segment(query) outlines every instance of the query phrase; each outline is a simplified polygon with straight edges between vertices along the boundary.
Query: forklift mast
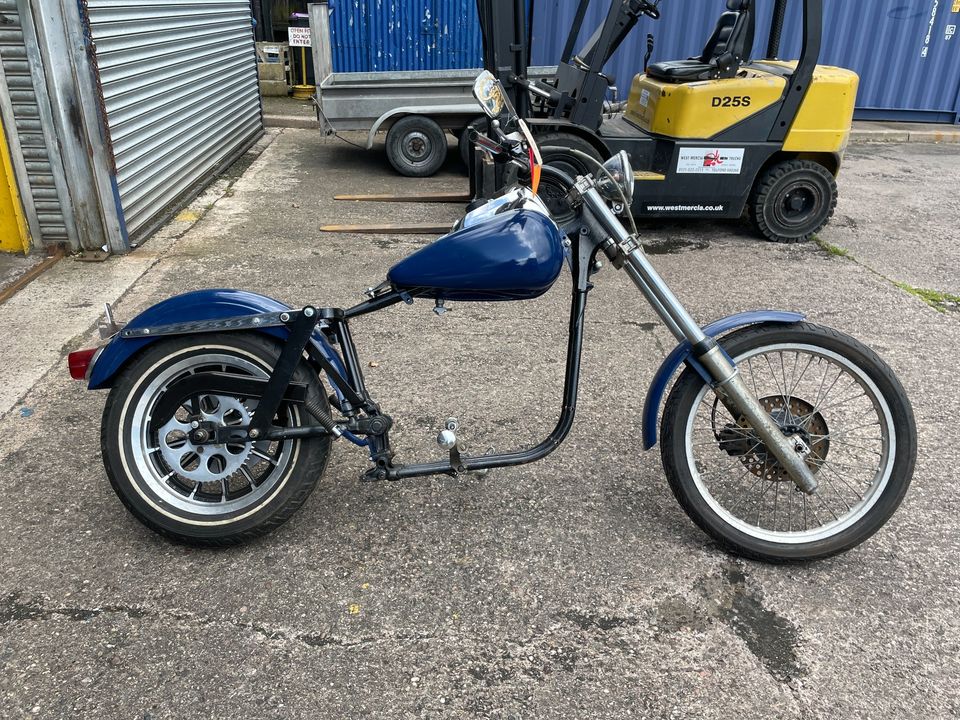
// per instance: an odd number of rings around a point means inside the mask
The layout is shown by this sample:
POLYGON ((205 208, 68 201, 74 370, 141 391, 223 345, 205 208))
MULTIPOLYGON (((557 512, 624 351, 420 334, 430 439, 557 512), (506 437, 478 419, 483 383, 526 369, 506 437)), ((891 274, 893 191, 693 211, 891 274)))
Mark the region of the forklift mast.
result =
POLYGON ((607 92, 613 81, 602 74, 603 68, 643 16, 658 17, 657 5, 660 0, 614 0, 602 25, 597 28, 580 51, 575 56, 573 52, 590 0, 580 0, 570 32, 567 38, 559 66, 551 116, 565 119, 595 131, 602 121, 603 107, 607 92))
POLYGON ((531 111, 529 93, 525 82, 530 61, 532 30, 533 0, 476 0, 482 36, 484 68, 495 76, 503 85, 512 104, 522 118, 528 117, 531 111))
MULTIPOLYGON (((613 0, 603 23, 593 33, 581 50, 574 55, 574 49, 582 23, 591 0, 580 0, 559 64, 555 86, 549 89, 548 115, 596 131, 602 122, 605 98, 612 81, 601 73, 603 68, 643 16, 659 17, 658 2, 639 0, 613 0)), ((803 49, 780 117, 770 139, 782 141, 803 101, 819 59, 822 40, 823 0, 775 0, 765 60, 778 59, 787 7, 792 2, 801 1, 803 6, 803 49)), ((638 70, 642 61, 638 57, 638 70)))

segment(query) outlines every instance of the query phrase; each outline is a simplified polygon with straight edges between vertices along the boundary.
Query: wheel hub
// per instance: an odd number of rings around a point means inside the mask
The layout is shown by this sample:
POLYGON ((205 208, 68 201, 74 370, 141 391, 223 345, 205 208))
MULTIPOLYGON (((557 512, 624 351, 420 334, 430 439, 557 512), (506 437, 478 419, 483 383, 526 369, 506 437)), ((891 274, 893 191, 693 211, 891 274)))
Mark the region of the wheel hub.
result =
POLYGON ((780 199, 779 210, 780 221, 788 225, 802 224, 812 215, 818 204, 819 195, 812 185, 805 183, 797 183, 787 188, 780 199))
POLYGON ((429 139, 424 133, 417 131, 413 131, 406 136, 404 144, 405 153, 410 160, 417 161, 422 160, 430 154, 430 143, 429 139))
MULTIPOLYGON (((809 403, 799 398, 791 397, 787 403, 782 395, 760 398, 761 405, 778 425, 785 436, 796 440, 796 448, 805 458, 808 466, 814 474, 818 473, 829 451, 829 431, 823 416, 809 403)), ((777 482, 794 482, 789 474, 758 438, 747 420, 742 415, 735 425, 728 425, 717 434, 722 449, 734 457, 738 457, 746 469, 754 476, 777 482)))
POLYGON ((181 477, 197 483, 208 483, 219 482, 241 469, 252 451, 252 444, 200 444, 208 432, 205 428, 209 426, 220 427, 249 424, 252 413, 239 399, 221 395, 204 395, 197 399, 199 406, 199 419, 194 421, 184 421, 175 416, 158 430, 160 452, 168 467, 181 477), (194 427, 194 422, 202 423, 204 427, 194 427))

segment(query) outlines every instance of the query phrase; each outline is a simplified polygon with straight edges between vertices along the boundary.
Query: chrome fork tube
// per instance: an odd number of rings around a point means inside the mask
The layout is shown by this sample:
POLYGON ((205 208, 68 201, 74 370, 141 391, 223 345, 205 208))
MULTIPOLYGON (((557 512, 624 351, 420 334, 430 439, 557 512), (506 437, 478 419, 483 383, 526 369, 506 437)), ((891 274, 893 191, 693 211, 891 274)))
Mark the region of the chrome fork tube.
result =
POLYGON ((623 266, 628 275, 677 339, 690 342, 697 360, 714 380, 714 389, 732 413, 742 415, 749 423, 765 446, 787 472, 798 487, 807 494, 814 494, 818 486, 817 480, 807 465, 803 454, 810 451, 803 442, 785 436, 780 428, 750 391, 736 367, 712 338, 708 338, 647 258, 594 187, 582 194, 586 204, 621 247, 635 245, 625 254, 623 266))
POLYGON ((716 381, 714 388, 729 408, 742 414, 764 445, 788 473, 799 489, 808 494, 813 495, 818 487, 818 481, 806 463, 805 456, 811 451, 800 439, 785 436, 778 425, 760 404, 734 365, 718 346, 714 346, 697 359, 716 381))

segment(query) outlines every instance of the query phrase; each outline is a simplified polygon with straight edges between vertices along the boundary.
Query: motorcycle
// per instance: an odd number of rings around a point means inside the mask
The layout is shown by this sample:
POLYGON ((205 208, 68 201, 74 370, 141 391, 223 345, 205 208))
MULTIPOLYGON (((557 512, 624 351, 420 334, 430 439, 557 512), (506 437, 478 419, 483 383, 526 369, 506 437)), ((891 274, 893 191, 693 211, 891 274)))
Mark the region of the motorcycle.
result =
POLYGON ((576 411, 586 302, 604 258, 629 277, 679 343, 654 375, 641 415, 643 449, 656 446, 661 405, 662 463, 671 489, 688 516, 727 550, 751 558, 773 562, 819 559, 854 548, 876 532, 894 513, 909 487, 916 457, 916 428, 909 400, 894 373, 873 351, 850 336, 807 322, 800 313, 765 311, 743 313, 700 327, 646 257, 630 215, 634 176, 625 152, 595 166, 595 173, 573 177, 542 162, 538 145, 491 73, 480 74, 473 92, 490 119, 490 132, 472 138, 480 149, 518 179, 514 188, 468 212, 448 234, 400 261, 354 307, 290 307, 268 297, 238 290, 202 290, 163 300, 121 327, 107 311, 106 345, 69 354, 70 373, 93 389, 110 389, 100 428, 105 473, 123 504, 145 525, 175 541, 204 546, 229 545, 263 535, 290 518, 305 501, 326 469, 335 440, 365 448, 372 464, 360 479, 375 482, 504 468, 542 460, 559 447, 571 428, 576 411), (406 465, 397 461, 389 439, 393 420, 368 393, 350 327, 365 316, 401 303, 430 300, 439 314, 447 302, 524 301, 545 294, 567 265, 573 277, 565 374, 558 424, 540 444, 527 449, 478 455, 466 454, 455 418, 447 420, 436 441, 445 453, 439 461, 406 465), (536 193, 540 179, 566 186, 571 218, 560 228, 536 193))

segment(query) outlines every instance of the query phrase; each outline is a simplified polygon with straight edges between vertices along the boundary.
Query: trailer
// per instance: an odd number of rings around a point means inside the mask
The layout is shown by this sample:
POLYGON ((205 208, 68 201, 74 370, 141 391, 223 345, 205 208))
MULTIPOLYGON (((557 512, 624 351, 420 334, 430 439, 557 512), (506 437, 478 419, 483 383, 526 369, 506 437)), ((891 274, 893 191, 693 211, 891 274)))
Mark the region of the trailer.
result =
MULTIPOLYGON (((455 70, 424 70, 401 72, 333 72, 328 7, 326 3, 309 4, 316 93, 313 99, 322 131, 329 136, 345 131, 363 131, 367 134, 365 148, 372 149, 377 133, 386 132, 386 154, 391 165, 402 175, 417 177, 432 176, 446 160, 449 145, 446 132, 457 138, 460 154, 466 164, 470 153, 468 129, 471 123, 483 120, 484 116, 472 93, 473 83, 483 68, 455 70)), ((548 80, 556 75, 554 67, 529 67, 528 78, 548 80)))

